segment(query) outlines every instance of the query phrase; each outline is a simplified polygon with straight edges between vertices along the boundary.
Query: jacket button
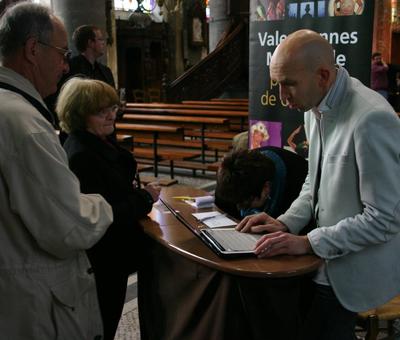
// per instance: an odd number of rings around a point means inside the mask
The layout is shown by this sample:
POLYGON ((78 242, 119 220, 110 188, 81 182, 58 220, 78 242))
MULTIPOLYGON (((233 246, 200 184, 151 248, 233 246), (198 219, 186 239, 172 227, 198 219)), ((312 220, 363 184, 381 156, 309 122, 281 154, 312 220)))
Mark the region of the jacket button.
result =
POLYGON ((90 274, 92 274, 94 271, 92 267, 91 267, 87 269, 87 273, 90 274))

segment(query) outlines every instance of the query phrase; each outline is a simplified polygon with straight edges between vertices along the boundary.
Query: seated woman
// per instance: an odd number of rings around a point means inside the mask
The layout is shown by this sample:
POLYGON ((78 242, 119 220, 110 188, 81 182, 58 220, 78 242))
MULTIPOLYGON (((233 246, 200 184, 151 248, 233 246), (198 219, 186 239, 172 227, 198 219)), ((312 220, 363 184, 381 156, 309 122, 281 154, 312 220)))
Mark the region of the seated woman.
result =
POLYGON ((142 189, 136 186, 135 179, 137 164, 131 153, 117 145, 112 137, 119 100, 116 90, 102 81, 78 78, 72 78, 64 84, 59 95, 56 107, 62 129, 69 134, 64 144, 69 160, 69 166, 79 179, 82 193, 100 193, 113 208, 114 221, 100 241, 87 252, 92 265, 95 276, 99 301, 104 327, 105 339, 113 340, 124 304, 128 275, 137 270, 140 263, 144 238, 143 232, 137 222, 141 218, 145 216, 151 211, 153 203, 159 199, 160 187, 152 182, 142 189))
POLYGON ((216 205, 231 215, 240 219, 248 215, 260 212, 267 212, 271 217, 276 217, 285 212, 292 202, 298 195, 307 173, 307 163, 303 157, 289 151, 274 147, 268 146, 260 149, 235 151, 227 155, 223 160, 217 176, 217 185, 215 193, 216 201, 216 205))

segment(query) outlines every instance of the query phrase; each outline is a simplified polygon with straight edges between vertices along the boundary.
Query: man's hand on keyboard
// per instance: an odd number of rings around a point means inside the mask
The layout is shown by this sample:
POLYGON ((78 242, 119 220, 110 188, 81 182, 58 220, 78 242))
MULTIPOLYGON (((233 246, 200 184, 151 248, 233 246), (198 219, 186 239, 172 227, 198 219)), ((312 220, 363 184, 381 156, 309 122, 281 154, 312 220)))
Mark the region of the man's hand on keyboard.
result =
POLYGON ((270 233, 280 231, 286 231, 289 229, 283 223, 278 220, 274 218, 263 212, 258 214, 247 216, 236 226, 236 230, 243 232, 256 233, 270 233))
POLYGON ((282 254, 297 255, 305 254, 309 253, 313 253, 312 249, 307 236, 299 236, 284 232, 279 231, 265 235, 257 241, 254 252, 259 258, 269 257, 282 254))

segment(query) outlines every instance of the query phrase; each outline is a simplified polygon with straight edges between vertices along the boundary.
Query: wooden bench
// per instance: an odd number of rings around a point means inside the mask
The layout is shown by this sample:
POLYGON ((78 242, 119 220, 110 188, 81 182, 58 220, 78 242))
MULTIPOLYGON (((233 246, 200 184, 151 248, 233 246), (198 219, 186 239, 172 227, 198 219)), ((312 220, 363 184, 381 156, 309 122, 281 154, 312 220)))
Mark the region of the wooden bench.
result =
POLYGON ((200 170, 204 173, 206 171, 211 171, 215 172, 219 169, 217 169, 213 166, 210 167, 209 164, 205 164, 198 162, 194 161, 182 160, 176 160, 171 164, 169 164, 169 163, 165 161, 161 161, 159 165, 172 166, 171 170, 173 175, 174 171, 174 167, 186 169, 189 169, 193 171, 193 175, 195 178, 196 174, 196 170, 200 170))
POLYGON ((217 172, 219 170, 221 163, 222 162, 218 161, 211 164, 208 164, 208 170, 211 171, 215 171, 217 172))
POLYGON ((220 101, 214 100, 210 101, 196 100, 186 100, 181 102, 183 103, 181 104, 192 105, 210 105, 215 107, 220 106, 236 107, 248 109, 248 102, 236 101, 227 101, 229 100, 224 101, 220 101))
MULTIPOLYGON (((158 139, 157 141, 158 145, 171 146, 186 148, 189 148, 200 149, 202 145, 201 141, 193 140, 182 139, 182 140, 159 139, 158 139)), ((152 144, 153 140, 151 138, 141 137, 135 137, 134 139, 134 143, 137 144, 152 144)))
POLYGON ((232 105, 231 103, 227 103, 227 105, 219 104, 212 102, 208 102, 204 104, 199 103, 195 102, 196 103, 183 104, 185 103, 173 103, 175 104, 167 103, 126 103, 126 109, 144 108, 155 109, 182 109, 203 110, 207 110, 205 109, 214 110, 245 111, 247 114, 248 110, 248 106, 240 104, 232 105))
POLYGON ((249 99, 247 98, 213 98, 209 100, 212 101, 214 101, 219 102, 217 101, 224 102, 233 102, 248 103, 249 101, 249 99))
MULTIPOLYGON (((202 149, 202 143, 201 141, 185 139, 181 140, 158 139, 157 141, 158 145, 179 147, 183 148, 202 149)), ((207 156, 207 150, 213 151, 216 162, 219 156, 219 152, 227 152, 232 148, 232 143, 229 141, 219 140, 221 141, 213 141, 205 140, 205 147, 206 149, 205 153, 207 156)), ((152 144, 153 142, 152 138, 140 137, 135 137, 134 140, 135 145, 140 144, 138 145, 145 144, 152 144)))
MULTIPOLYGON (((232 140, 235 135, 237 135, 237 132, 225 131, 207 131, 207 129, 204 133, 204 137, 207 138, 224 139, 228 140, 232 140)), ((194 137, 201 137, 201 131, 190 130, 184 132, 185 136, 194 137)))
POLYGON ((192 116, 181 116, 161 115, 141 114, 135 113, 137 114, 126 113, 123 117, 123 121, 128 121, 143 122, 141 121, 150 122, 156 122, 179 123, 179 127, 186 124, 193 126, 199 125, 203 126, 208 125, 225 125, 230 121, 226 118, 222 117, 214 117, 192 116))
POLYGON ((133 138, 131 135, 117 134, 116 137, 117 142, 120 146, 129 151, 131 151, 131 150, 133 146, 133 138))
MULTIPOLYGON (((198 157, 202 154, 196 151, 192 151, 177 149, 158 148, 158 154, 157 156, 159 160, 163 160, 168 159, 166 160, 185 159, 198 157)), ((132 151, 134 155, 140 158, 144 158, 153 159, 154 156, 152 148, 146 147, 135 147, 132 151)))
POLYGON ((142 181, 142 177, 141 179, 140 173, 150 171, 154 169, 155 168, 151 165, 147 164, 142 164, 138 163, 137 166, 136 181, 139 188, 143 182, 142 181))
POLYGON ((150 176, 142 176, 142 184, 146 185, 147 184, 152 182, 156 182, 161 186, 169 186, 174 184, 178 182, 176 179, 162 178, 158 178, 150 176))
POLYGON ((139 173, 153 170, 153 166, 152 165, 144 164, 137 164, 137 172, 139 173))
POLYGON ((220 125, 220 126, 228 124, 228 118, 204 117, 196 116, 192 117, 186 116, 175 116, 153 115, 131 114, 125 114, 123 118, 124 121, 147 122, 149 121, 154 122, 165 122, 169 124, 172 123, 180 123, 191 126, 196 125, 194 126, 200 125, 201 154, 202 158, 202 162, 205 163, 205 152, 206 148, 204 132, 207 125, 220 125))
POLYGON ((132 107, 130 108, 126 108, 124 111, 123 119, 127 119, 128 114, 140 114, 148 116, 148 115, 179 116, 197 116, 206 117, 225 118, 229 119, 229 124, 233 125, 235 124, 239 126, 240 131, 243 131, 247 129, 248 115, 248 110, 243 111, 225 110, 210 110, 197 108, 195 109, 176 109, 160 108, 138 107, 132 107))
POLYGON ((183 138, 183 130, 181 127, 163 126, 147 124, 134 124, 120 123, 116 123, 116 128, 119 133, 123 135, 123 133, 132 135, 138 133, 151 133, 153 137, 153 157, 154 173, 156 177, 158 174, 158 147, 157 142, 159 134, 168 134, 168 135, 172 134, 179 138, 183 138))
MULTIPOLYGON (((189 169, 193 171, 193 175, 195 178, 196 174, 196 170, 200 170, 204 173, 205 171, 216 172, 218 171, 219 166, 220 162, 217 162, 204 164, 200 162, 187 160, 174 160, 172 164, 173 167, 172 172, 174 175, 174 169, 176 168, 189 169)), ((171 170, 171 162, 167 160, 159 161, 159 165, 170 167, 170 172, 171 170)), ((148 159, 138 159, 137 157, 137 160, 144 164, 150 164, 150 160, 148 159)))
POLYGON ((230 109, 226 110, 212 109, 205 109, 198 107, 190 109, 168 108, 154 108, 145 106, 147 107, 129 107, 125 108, 123 117, 130 113, 137 114, 147 114, 185 116, 195 116, 208 117, 229 118, 230 121, 235 122, 235 120, 243 126, 248 119, 248 109, 240 110, 234 110, 230 109))
MULTIPOLYGON (((165 164, 166 161, 170 168, 170 174, 171 178, 174 178, 174 162, 176 161, 190 159, 202 156, 200 152, 177 149, 158 148, 157 158, 156 160, 157 164, 165 164)), ((135 157, 145 159, 153 159, 154 154, 151 148, 141 147, 135 147, 132 151, 135 157)))

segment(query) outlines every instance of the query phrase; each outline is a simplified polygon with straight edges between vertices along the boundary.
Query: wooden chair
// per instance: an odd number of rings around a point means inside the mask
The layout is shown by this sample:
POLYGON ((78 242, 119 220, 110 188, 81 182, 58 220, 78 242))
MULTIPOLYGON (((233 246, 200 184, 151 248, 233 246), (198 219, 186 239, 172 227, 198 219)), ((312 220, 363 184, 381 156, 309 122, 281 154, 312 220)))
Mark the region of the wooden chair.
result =
POLYGON ((145 95, 145 91, 141 89, 134 89, 132 91, 134 102, 139 103, 144 103, 146 100, 145 95))
POLYGON ((160 102, 161 99, 160 90, 156 88, 148 88, 147 92, 148 100, 150 103, 155 102, 160 102))
POLYGON ((367 332, 364 340, 376 340, 380 331, 379 324, 380 321, 387 321, 387 329, 388 337, 383 338, 386 340, 394 339, 394 333, 393 324, 396 319, 400 319, 400 294, 387 303, 376 308, 357 314, 361 325, 365 328, 367 332))

